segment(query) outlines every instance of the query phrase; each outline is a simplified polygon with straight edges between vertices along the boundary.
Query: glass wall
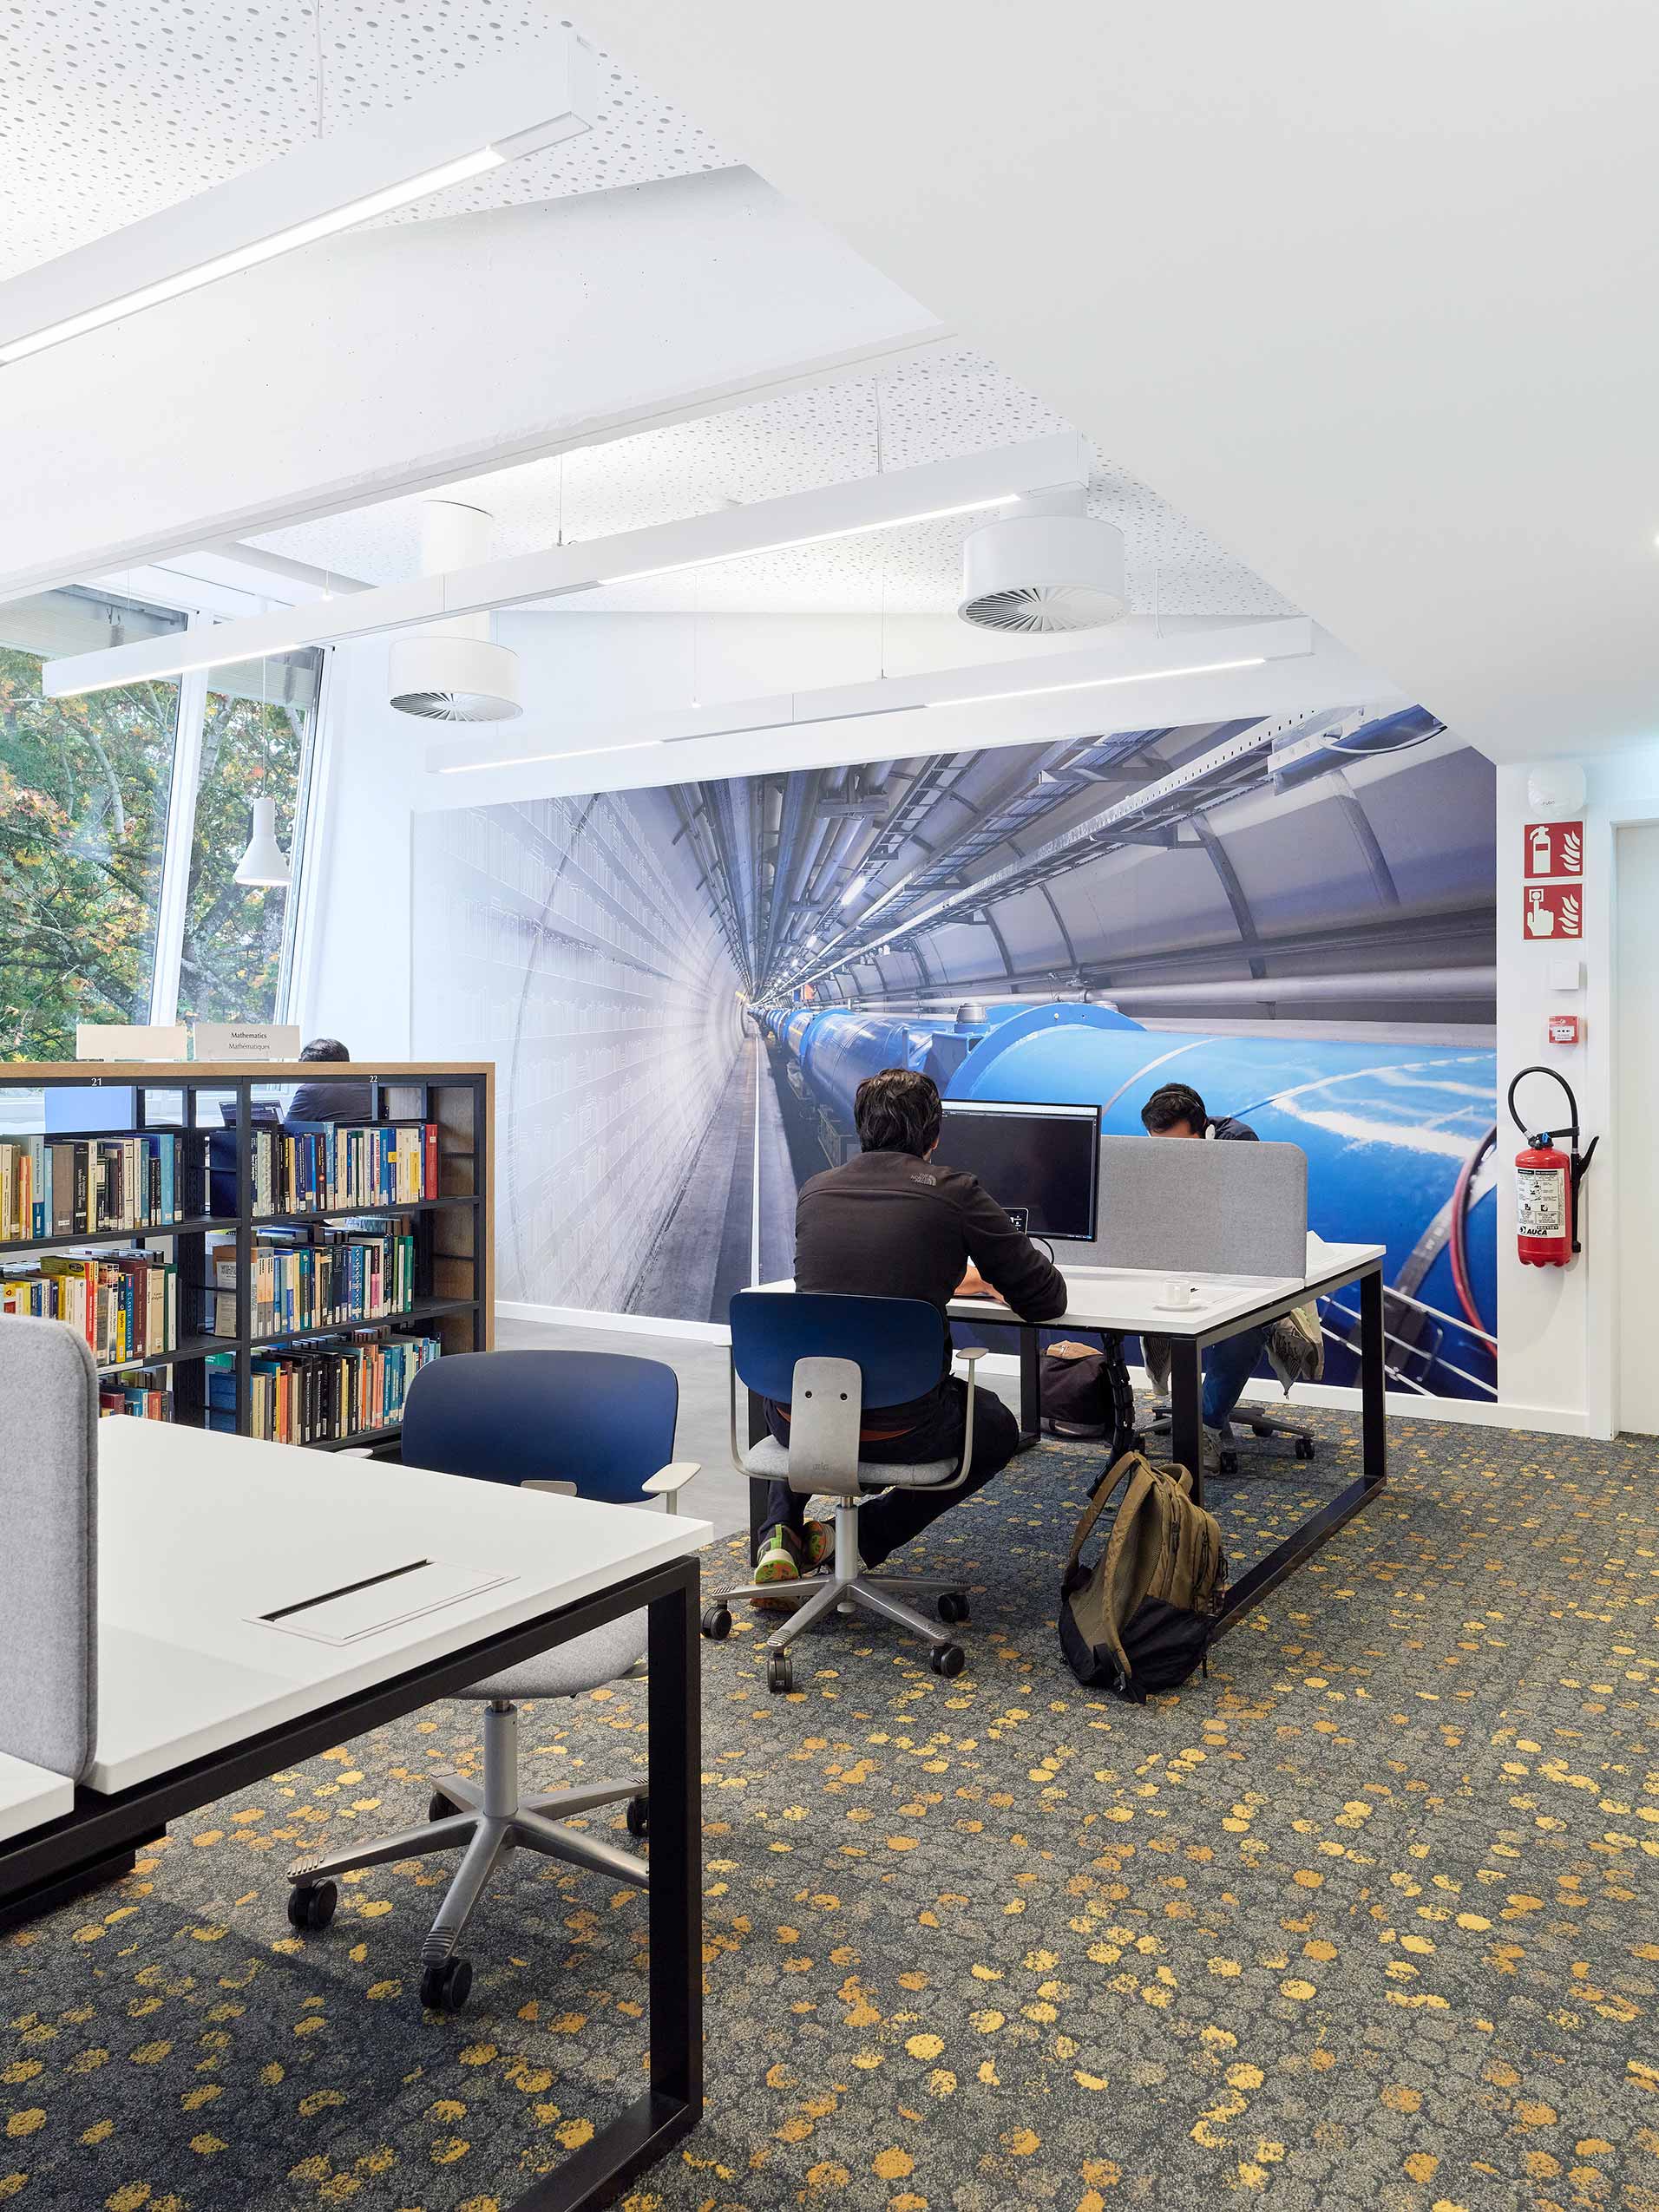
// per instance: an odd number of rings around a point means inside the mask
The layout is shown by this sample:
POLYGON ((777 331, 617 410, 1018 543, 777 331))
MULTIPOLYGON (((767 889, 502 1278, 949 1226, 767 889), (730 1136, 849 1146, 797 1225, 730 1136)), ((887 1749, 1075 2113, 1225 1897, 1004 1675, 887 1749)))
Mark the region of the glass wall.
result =
POLYGON ((291 894, 287 888, 239 887, 233 874, 250 836, 253 801, 263 796, 275 800, 277 841, 292 859, 303 832, 304 795, 322 656, 313 650, 210 671, 205 707, 177 1004, 180 1020, 270 1020, 277 1012, 291 894))
POLYGON ((56 702, 43 697, 40 671, 45 658, 118 645, 185 626, 185 617, 97 592, 69 589, 0 606, 0 1059, 74 1059, 76 1022, 146 1022, 149 1018, 167 815, 174 778, 180 693, 177 682, 139 684, 56 702))

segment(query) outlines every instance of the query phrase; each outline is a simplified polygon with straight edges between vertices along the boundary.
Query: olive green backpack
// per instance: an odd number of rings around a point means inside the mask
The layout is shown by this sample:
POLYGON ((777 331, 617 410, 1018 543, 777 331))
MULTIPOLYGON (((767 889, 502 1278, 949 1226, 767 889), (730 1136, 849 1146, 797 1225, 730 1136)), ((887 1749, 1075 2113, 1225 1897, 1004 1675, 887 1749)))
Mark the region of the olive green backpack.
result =
POLYGON ((1134 1702, 1184 1683, 1204 1659, 1225 1593, 1226 1565, 1218 1524, 1190 1495, 1190 1477, 1183 1467, 1154 1465, 1138 1451, 1129 1451, 1116 1463, 1079 1521, 1063 1575, 1058 1631, 1063 1652, 1078 1680, 1088 1687, 1105 1687, 1134 1702), (1083 1564, 1083 1549, 1108 1502, 1121 1489, 1123 1493, 1105 1546, 1092 1567, 1083 1564))

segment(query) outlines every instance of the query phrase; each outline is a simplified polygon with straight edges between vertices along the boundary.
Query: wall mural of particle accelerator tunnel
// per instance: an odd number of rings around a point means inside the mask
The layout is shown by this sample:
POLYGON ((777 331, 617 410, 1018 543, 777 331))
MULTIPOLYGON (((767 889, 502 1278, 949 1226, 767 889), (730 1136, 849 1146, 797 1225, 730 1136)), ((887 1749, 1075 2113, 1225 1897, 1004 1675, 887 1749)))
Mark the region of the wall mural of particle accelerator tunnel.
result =
MULTIPOLYGON (((503 1237, 503 1296, 525 1302, 716 1320, 744 1283, 788 1273, 798 1186, 846 1150, 856 1081, 883 1065, 924 1066, 949 1097, 1099 1103, 1108 1132, 1136 1133, 1144 1096, 1171 1079, 1308 1155, 1310 1227, 1324 1238, 1387 1244, 1388 1361, 1398 1388, 1476 1399, 1495 1396, 1494 809, 1492 767, 1425 711, 1359 706, 1262 720, 1193 725, 429 815, 416 821, 416 861, 437 892, 416 919, 416 1037, 469 1011, 502 1067, 505 1191, 530 1200, 543 1234, 503 1237)), ((1353 1317, 1341 1297, 1325 1308, 1329 1380, 1351 1378, 1353 1317)))

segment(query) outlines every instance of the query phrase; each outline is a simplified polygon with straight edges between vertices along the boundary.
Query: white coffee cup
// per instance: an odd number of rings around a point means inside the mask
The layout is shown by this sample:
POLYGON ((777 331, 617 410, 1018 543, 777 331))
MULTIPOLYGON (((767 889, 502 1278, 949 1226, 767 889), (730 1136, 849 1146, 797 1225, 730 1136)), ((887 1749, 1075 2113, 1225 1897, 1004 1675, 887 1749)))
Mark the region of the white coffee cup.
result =
POLYGON ((1168 1311, 1186 1311, 1191 1309, 1197 1302, 1195 1287, 1184 1279, 1172 1279, 1164 1283, 1160 1304, 1168 1311))

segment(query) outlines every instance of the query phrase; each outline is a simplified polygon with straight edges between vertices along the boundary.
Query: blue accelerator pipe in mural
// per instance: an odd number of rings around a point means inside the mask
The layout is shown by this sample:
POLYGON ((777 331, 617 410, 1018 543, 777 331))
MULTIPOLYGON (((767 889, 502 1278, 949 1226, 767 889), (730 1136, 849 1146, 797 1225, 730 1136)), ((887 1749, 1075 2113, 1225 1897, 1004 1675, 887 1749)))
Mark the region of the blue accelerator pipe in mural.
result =
MULTIPOLYGON (((1106 1133, 1138 1135, 1144 1100, 1164 1082, 1190 1083, 1214 1112, 1247 1119, 1263 1140, 1296 1142, 1308 1157, 1308 1227, 1328 1241, 1381 1242, 1387 1249, 1386 1281, 1403 1295, 1389 1301, 1389 1363, 1402 1380, 1444 1395, 1490 1397, 1496 1380, 1492 1348, 1463 1325, 1472 1319, 1458 1286, 1452 1245, 1461 1214, 1466 1287, 1484 1332, 1496 1334, 1496 1192, 1469 1188, 1470 1168, 1496 1116, 1496 1055, 1487 1048, 1149 1031, 1113 1009, 1076 1003, 997 1009, 983 1024, 846 1010, 788 1010, 768 1021, 808 1095, 850 1132, 853 1094, 862 1078, 886 1066, 912 1066, 933 1074, 948 1098, 1099 1103, 1106 1133)), ((1345 1344, 1328 1342, 1328 1378, 1348 1381, 1355 1364, 1345 1344)), ((1326 1316, 1339 1338, 1348 1333, 1341 1314, 1326 1316)))

